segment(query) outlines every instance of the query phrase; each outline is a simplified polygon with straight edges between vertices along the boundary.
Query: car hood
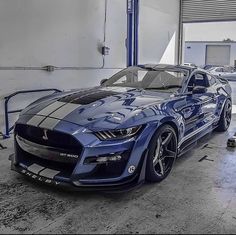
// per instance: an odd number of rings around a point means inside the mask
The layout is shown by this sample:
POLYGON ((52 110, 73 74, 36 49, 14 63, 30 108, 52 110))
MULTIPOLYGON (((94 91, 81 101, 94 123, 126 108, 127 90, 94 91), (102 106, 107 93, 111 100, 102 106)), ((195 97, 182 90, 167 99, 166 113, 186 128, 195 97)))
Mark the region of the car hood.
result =
POLYGON ((165 102, 170 99, 172 94, 168 93, 129 88, 117 87, 96 87, 94 88, 86 89, 63 93, 42 99, 32 104, 25 109, 21 115, 46 117, 73 123, 87 128, 92 130, 111 129, 117 128, 126 123, 132 119, 132 123, 144 118, 140 116, 141 112, 148 107, 157 104, 165 102))

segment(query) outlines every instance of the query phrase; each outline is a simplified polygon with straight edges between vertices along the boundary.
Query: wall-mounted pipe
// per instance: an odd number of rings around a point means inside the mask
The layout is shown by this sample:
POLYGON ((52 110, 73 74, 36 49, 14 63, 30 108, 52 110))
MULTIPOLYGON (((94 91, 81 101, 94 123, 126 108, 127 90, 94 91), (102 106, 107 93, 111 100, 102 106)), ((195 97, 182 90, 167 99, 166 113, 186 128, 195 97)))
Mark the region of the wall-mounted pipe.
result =
POLYGON ((37 67, 13 66, 6 67, 8 66, 2 67, 0 67, 0 71, 3 70, 8 71, 12 70, 25 71, 41 71, 52 72, 56 70, 99 70, 101 69, 105 70, 118 69, 122 69, 125 67, 75 67, 77 66, 73 67, 68 66, 66 67, 59 67, 51 65, 47 65, 49 66, 37 67))

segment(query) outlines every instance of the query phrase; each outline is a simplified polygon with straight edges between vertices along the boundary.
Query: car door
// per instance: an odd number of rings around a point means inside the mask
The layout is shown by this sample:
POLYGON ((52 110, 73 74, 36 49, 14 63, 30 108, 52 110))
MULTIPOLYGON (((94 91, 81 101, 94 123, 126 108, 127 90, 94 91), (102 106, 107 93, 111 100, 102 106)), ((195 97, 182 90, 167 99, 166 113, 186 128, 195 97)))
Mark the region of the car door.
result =
POLYGON ((216 107, 217 98, 214 93, 209 84, 209 81, 206 73, 202 72, 197 72, 193 74, 189 81, 187 91, 189 93, 186 97, 186 106, 182 109, 181 113, 185 121, 185 137, 192 135, 193 136, 202 130, 202 129, 207 128, 214 119, 215 118, 214 114, 216 107), (195 86, 206 87, 206 92, 201 94, 192 94, 193 90, 195 86))
POLYGON ((201 105, 199 101, 199 98, 193 95, 192 92, 194 87, 195 81, 195 74, 193 74, 189 80, 187 84, 187 87, 185 91, 183 91, 182 99, 181 103, 179 102, 180 105, 178 109, 178 113, 182 116, 184 122, 184 126, 183 135, 184 138, 193 132, 196 128, 196 123, 199 119, 200 114, 201 110, 201 105))
POLYGON ((209 83, 208 92, 213 98, 213 104, 211 108, 211 110, 213 117, 214 118, 216 119, 220 117, 222 104, 224 99, 219 91, 221 87, 221 85, 217 80, 215 77, 210 74, 207 74, 207 76, 209 83))
POLYGON ((197 72, 195 78, 196 78, 195 85, 196 86, 206 87, 206 92, 201 94, 193 94, 193 98, 194 100, 198 100, 198 104, 200 105, 199 116, 198 120, 196 122, 196 129, 199 129, 205 126, 207 128, 210 124, 214 122, 216 109, 217 100, 217 96, 215 91, 211 85, 210 84, 209 78, 207 74, 203 72, 197 72))

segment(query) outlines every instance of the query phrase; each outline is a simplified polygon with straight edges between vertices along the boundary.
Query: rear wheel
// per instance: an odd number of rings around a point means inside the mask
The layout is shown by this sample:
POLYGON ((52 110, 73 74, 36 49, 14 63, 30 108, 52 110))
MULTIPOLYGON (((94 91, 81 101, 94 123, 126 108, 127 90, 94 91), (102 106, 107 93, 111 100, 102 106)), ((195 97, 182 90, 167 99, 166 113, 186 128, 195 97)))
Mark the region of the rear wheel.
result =
POLYGON ((152 182, 159 182, 166 178, 169 174, 171 171, 175 161, 177 154, 177 137, 175 131, 172 127, 168 125, 164 125, 159 129, 153 137, 150 143, 148 156, 147 163, 146 176, 146 180, 152 182))
POLYGON ((225 104, 224 107, 223 111, 222 111, 218 125, 218 127, 216 129, 217 131, 222 132, 226 131, 229 127, 231 122, 232 114, 232 102, 228 99, 225 104))

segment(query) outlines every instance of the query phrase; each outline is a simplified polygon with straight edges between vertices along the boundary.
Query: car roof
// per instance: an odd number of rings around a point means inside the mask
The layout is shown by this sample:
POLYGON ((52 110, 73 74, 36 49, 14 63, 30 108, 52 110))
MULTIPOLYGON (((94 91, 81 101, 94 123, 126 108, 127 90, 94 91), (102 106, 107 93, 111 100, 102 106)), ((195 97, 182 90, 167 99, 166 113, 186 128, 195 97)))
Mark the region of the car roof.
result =
MULTIPOLYGON (((139 67, 143 68, 160 69, 179 69, 186 70, 190 73, 197 69, 201 70, 202 69, 199 68, 194 66, 184 65, 178 65, 162 64, 146 64, 142 65, 139 65, 139 67)), ((204 70, 202 70, 202 71, 206 71, 204 70)))

